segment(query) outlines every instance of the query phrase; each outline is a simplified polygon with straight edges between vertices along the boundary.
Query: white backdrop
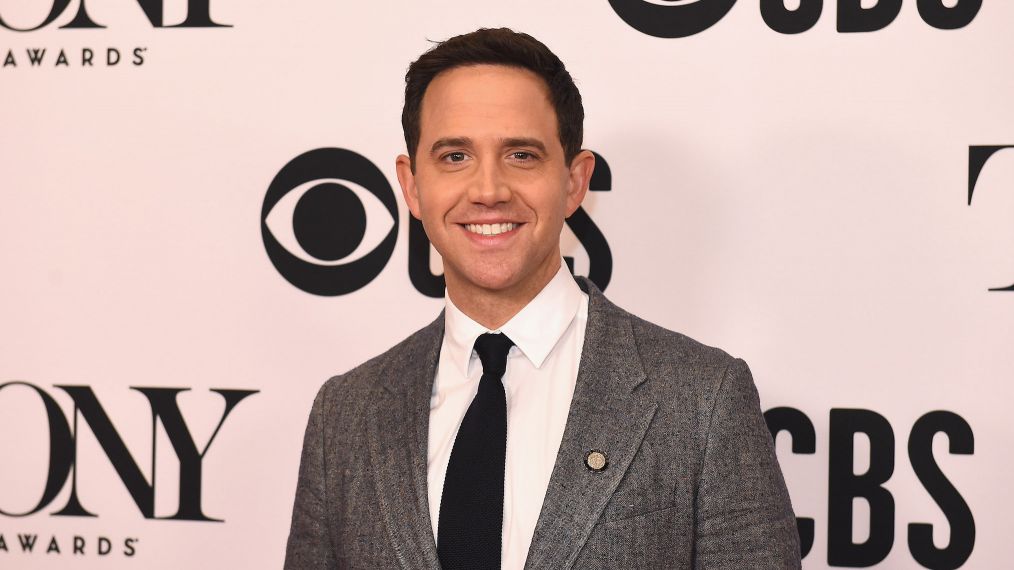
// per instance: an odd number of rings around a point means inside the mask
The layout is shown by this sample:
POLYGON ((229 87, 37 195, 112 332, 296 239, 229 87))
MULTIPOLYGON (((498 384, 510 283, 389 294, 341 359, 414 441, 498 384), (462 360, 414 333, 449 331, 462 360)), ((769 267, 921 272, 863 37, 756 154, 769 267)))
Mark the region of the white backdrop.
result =
MULTIPOLYGON (((856 437, 854 473, 893 457, 893 474, 883 486, 894 499, 893 517, 870 524, 871 507, 858 498, 850 525, 852 543, 895 533, 877 568, 919 568, 908 546, 909 523, 932 523, 937 549, 951 543, 951 525, 909 461, 909 436, 918 418, 937 409, 957 414, 974 433, 974 453, 951 453, 943 433, 933 438, 932 457, 974 517, 974 546, 964 568, 997 568, 1009 565, 1013 433, 1009 418, 1014 374, 1014 292, 986 290, 1014 284, 1014 150, 1000 150, 987 161, 968 204, 970 146, 1014 144, 1014 3, 986 0, 970 25, 946 32, 923 21, 916 0, 905 0, 888 26, 865 33, 838 32, 836 0, 826 0, 815 27, 791 36, 770 29, 754 0, 739 0, 717 25, 684 38, 654 38, 622 20, 606 0, 375 3, 326 0, 265 3, 211 0, 207 15, 222 27, 191 27, 203 3, 166 0, 160 28, 132 1, 86 0, 92 28, 68 28, 82 1, 0 2, 0 266, 0 509, 0 568, 277 568, 283 560, 303 429, 319 383, 386 349, 435 317, 443 302, 418 292, 409 278, 409 214, 399 198, 394 250, 376 279, 347 295, 316 296, 291 285, 267 256, 260 223, 267 187, 290 160, 312 149, 338 147, 366 157, 395 189, 394 157, 403 150, 400 116, 405 68, 431 43, 479 27, 506 26, 534 34, 564 59, 582 91, 587 115, 585 143, 611 166, 611 191, 591 193, 585 209, 606 240, 613 260, 607 296, 630 311, 748 360, 765 408, 790 407, 805 413, 815 428, 815 453, 793 454, 787 433, 778 438, 778 451, 797 515, 813 519, 815 534, 804 568, 836 568, 828 555, 830 458, 852 448, 831 445, 831 409, 870 410, 888 420, 896 444, 856 437), (169 520, 180 506, 180 462, 171 437, 143 393, 130 387, 182 388, 178 407, 197 452, 199 505, 207 520, 169 520), (70 440, 49 435, 76 417, 76 455, 55 498, 40 506, 49 470, 70 440), (104 447, 120 438, 129 456, 117 460, 154 494, 147 517, 104 447), (237 402, 206 449, 226 406, 213 389, 258 391, 237 402), (57 386, 88 386, 115 432, 95 436, 100 418, 83 393, 57 386), (95 517, 53 515, 67 508, 73 482, 80 505, 95 517), (50 423, 40 392, 57 405, 58 419, 50 423), (25 50, 47 50, 35 66, 25 50), (108 65, 109 47, 121 54, 118 64, 108 65)), ((563 240, 579 274, 599 262, 568 229, 563 240)), ((367 236, 384 236, 394 221, 368 206, 367 236)), ((926 5, 957 6, 971 0, 927 0, 926 5)), ((652 1, 664 9, 696 3, 652 1)), ((954 568, 938 556, 930 567, 954 568)), ((790 9, 815 0, 786 0, 790 9)))

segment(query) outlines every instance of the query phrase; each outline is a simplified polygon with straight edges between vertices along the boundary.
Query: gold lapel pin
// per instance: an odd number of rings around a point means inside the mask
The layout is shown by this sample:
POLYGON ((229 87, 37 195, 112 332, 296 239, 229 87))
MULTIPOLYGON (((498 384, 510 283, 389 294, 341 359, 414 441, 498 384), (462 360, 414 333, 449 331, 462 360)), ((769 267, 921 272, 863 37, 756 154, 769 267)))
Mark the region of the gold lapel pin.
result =
POLYGON ((603 452, 596 450, 591 450, 586 453, 585 462, 587 468, 594 472, 602 472, 607 468, 608 464, 607 456, 603 452))

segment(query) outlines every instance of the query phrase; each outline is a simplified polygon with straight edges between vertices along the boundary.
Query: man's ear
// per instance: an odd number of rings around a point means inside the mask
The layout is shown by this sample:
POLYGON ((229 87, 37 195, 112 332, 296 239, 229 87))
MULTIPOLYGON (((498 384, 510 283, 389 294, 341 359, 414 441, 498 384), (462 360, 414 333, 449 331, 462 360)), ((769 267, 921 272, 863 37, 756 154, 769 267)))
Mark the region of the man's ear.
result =
POLYGON ((595 158, 593 152, 586 150, 581 150, 574 158, 571 162, 569 169, 569 179, 567 197, 567 203, 566 216, 568 217, 574 213, 583 201, 588 191, 591 177, 595 166, 595 158))
POLYGON ((419 197, 410 158, 405 155, 399 155, 396 160, 396 170, 399 183, 405 200, 413 217, 421 220, 421 214, 419 206, 419 197))

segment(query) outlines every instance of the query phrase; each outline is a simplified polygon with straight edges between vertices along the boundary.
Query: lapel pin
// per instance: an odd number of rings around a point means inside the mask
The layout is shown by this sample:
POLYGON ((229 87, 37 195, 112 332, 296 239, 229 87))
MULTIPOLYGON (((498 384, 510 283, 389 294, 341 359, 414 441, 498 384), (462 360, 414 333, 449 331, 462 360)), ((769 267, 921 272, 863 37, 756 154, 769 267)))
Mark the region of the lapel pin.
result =
POLYGON ((585 464, 587 468, 594 472, 602 472, 607 468, 608 464, 607 456, 603 452, 596 450, 591 450, 587 452, 585 459, 585 464))

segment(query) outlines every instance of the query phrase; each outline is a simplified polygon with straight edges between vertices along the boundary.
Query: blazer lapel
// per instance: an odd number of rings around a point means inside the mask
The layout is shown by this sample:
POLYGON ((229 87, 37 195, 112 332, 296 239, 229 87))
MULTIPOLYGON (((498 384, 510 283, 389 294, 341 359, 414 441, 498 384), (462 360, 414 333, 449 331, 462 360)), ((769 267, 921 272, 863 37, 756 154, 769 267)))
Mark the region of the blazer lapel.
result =
POLYGON ((657 405, 634 390, 645 380, 628 316, 612 304, 589 282, 579 279, 579 284, 589 293, 589 315, 575 390, 563 437, 524 568, 570 568, 631 462, 655 413, 657 405), (591 449, 606 453, 609 465, 599 473, 585 466, 586 455, 591 449))
POLYGON ((390 361, 378 381, 373 411, 368 420, 370 451, 379 502, 389 537, 402 568, 413 570, 422 568, 439 569, 435 540, 433 536, 427 496, 427 446, 430 396, 442 340, 444 319, 442 312, 438 319, 407 341, 408 345, 398 358, 390 361))

